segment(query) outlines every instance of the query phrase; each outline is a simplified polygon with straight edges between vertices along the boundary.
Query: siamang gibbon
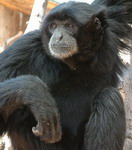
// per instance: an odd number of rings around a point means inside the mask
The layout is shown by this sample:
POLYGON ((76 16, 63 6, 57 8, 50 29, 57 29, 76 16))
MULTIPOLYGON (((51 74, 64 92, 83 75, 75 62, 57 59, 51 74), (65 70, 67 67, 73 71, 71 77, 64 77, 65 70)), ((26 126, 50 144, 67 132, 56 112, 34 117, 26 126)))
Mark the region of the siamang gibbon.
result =
POLYGON ((44 17, 43 22, 39 30, 33 31, 24 35, 10 47, 0 54, 0 133, 1 135, 7 132, 11 140, 14 150, 123 150, 123 146, 125 137, 125 117, 123 101, 117 89, 120 77, 123 71, 124 65, 119 56, 119 52, 125 50, 129 50, 128 44, 124 42, 132 37, 132 30, 130 25, 132 22, 132 0, 95 0, 91 5, 80 2, 74 2, 62 3, 52 10, 44 17))

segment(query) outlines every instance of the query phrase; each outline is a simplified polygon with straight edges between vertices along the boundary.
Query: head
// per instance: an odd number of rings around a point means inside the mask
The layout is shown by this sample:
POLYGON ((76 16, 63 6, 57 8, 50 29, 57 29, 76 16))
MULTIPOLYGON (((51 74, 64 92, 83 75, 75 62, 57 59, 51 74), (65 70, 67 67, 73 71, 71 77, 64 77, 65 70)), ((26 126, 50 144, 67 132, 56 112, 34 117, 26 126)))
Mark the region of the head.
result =
POLYGON ((103 27, 105 26, 104 15, 102 12, 96 14, 97 10, 102 8, 94 6, 90 6, 89 4, 85 3, 67 2, 69 3, 64 3, 58 6, 49 12, 49 14, 44 18, 44 22, 42 26, 42 32, 43 30, 42 39, 44 47, 48 54, 55 58, 62 60, 73 57, 74 56, 78 56, 82 59, 87 56, 89 58, 99 47, 101 42, 101 38, 103 33, 103 27))

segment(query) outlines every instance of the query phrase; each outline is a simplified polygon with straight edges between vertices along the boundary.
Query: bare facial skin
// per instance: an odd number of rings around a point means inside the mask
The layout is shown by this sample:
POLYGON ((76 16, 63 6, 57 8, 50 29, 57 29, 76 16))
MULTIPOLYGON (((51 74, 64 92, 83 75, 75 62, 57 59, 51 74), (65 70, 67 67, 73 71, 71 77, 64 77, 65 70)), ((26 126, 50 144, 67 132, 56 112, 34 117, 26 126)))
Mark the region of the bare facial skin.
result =
POLYGON ((78 52, 78 47, 76 39, 72 36, 76 33, 74 32, 77 32, 77 28, 72 22, 68 21, 56 21, 50 25, 49 29, 52 34, 52 35, 49 42, 49 48, 51 55, 55 57, 56 58, 60 59, 64 59, 72 56, 78 52))
POLYGON ((67 43, 67 46, 65 43, 68 41, 64 41, 66 42, 64 43, 56 45, 52 45, 51 39, 49 43, 49 48, 51 55, 52 55, 57 58, 62 59, 70 57, 77 53, 78 51, 77 43, 74 41, 71 42, 74 43, 76 43, 70 47, 67 43))

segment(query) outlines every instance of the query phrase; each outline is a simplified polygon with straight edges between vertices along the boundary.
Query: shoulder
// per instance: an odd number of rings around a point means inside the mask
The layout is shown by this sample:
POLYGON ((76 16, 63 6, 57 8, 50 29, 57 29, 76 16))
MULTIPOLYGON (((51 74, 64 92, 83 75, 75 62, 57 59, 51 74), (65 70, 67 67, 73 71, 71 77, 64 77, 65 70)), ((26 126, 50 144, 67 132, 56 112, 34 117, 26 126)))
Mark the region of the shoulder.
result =
POLYGON ((12 47, 15 46, 13 47, 21 45, 22 46, 28 46, 29 47, 36 44, 41 44, 41 30, 34 30, 36 31, 32 31, 26 34, 25 34, 12 45, 12 47))
POLYGON ((13 53, 18 54, 16 53, 20 53, 20 54, 25 52, 27 53, 33 51, 31 50, 40 49, 44 49, 42 48, 41 35, 41 30, 37 30, 33 31, 23 35, 22 37, 15 42, 9 47, 5 50, 4 51, 4 52, 0 54, 3 56, 9 54, 11 54, 12 56, 13 53))

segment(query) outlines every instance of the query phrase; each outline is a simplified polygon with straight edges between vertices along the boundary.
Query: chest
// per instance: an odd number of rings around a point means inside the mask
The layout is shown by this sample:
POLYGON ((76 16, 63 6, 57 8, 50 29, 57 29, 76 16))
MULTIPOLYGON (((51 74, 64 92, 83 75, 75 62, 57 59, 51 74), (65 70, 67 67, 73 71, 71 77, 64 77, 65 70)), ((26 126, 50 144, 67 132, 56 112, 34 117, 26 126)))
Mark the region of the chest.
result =
POLYGON ((69 133, 76 136, 81 134, 79 133, 82 128, 82 126, 84 127, 86 122, 88 121, 91 110, 91 104, 94 98, 94 93, 95 91, 89 89, 87 85, 85 84, 80 83, 80 81, 72 80, 68 81, 66 79, 64 83, 64 81, 50 86, 50 91, 52 95, 55 100, 60 113, 61 123, 63 127, 63 129, 65 133, 69 133))
MULTIPOLYGON (((69 73, 65 72, 67 73, 58 74, 58 80, 52 80, 55 82, 48 82, 48 85, 50 92, 55 100, 58 108, 59 108, 60 114, 66 118, 75 118, 72 120, 78 120, 77 117, 80 116, 80 118, 86 118, 84 117, 89 115, 88 114, 90 111, 90 107, 93 100, 95 96, 98 92, 100 89, 101 88, 96 85, 98 85, 96 81, 92 80, 91 79, 90 77, 86 77, 85 75, 74 73, 69 73)), ((56 76, 53 77, 56 78, 56 76)))

